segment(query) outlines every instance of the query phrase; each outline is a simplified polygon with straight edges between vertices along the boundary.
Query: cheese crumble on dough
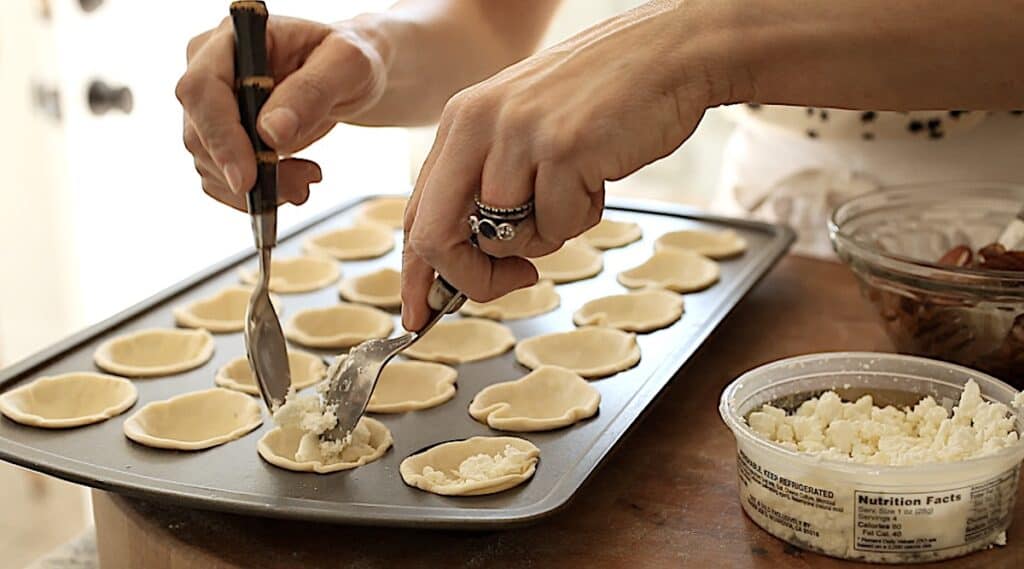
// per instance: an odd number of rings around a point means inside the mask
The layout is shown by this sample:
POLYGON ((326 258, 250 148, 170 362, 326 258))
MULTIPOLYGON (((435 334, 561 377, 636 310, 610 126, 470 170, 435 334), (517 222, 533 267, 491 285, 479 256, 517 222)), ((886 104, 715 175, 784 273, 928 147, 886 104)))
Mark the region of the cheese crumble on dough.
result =
POLYGON ((362 456, 374 452, 374 447, 370 444, 371 432, 361 420, 352 432, 341 441, 321 440, 320 435, 335 426, 337 418, 332 409, 325 409, 320 398, 314 395, 296 397, 293 392, 289 392, 284 404, 274 412, 273 417, 275 424, 284 429, 297 429, 304 432, 294 458, 300 462, 319 462, 325 465, 340 462, 356 461, 362 456))
POLYGON ((425 479, 436 485, 453 485, 492 480, 511 474, 522 474, 528 467, 531 461, 529 453, 520 450, 510 445, 506 445, 503 451, 492 456, 484 453, 471 456, 461 462, 457 471, 446 473, 435 469, 429 466, 424 467, 422 474, 425 479))

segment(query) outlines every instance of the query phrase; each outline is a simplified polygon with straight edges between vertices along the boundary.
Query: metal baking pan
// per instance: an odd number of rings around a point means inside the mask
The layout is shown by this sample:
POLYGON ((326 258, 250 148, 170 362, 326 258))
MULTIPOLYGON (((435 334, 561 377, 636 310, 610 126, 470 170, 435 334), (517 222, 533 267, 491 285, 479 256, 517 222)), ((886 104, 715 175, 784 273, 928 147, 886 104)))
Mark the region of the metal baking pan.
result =
MULTIPOLYGON (((653 251, 653 241, 664 232, 686 228, 734 229, 748 240, 748 251, 738 258, 721 262, 721 282, 704 291, 685 295, 685 315, 673 326, 637 337, 643 354, 637 367, 593 382, 603 395, 599 413, 588 421, 552 432, 518 434, 540 447, 541 459, 533 480, 509 491, 481 497, 441 497, 404 485, 397 468, 403 458, 438 442, 497 433, 471 419, 466 410, 474 395, 487 385, 516 378, 526 373, 510 352, 496 358, 458 366, 457 396, 436 408, 399 415, 375 415, 393 432, 395 445, 381 460, 353 470, 326 475, 285 471, 264 462, 256 453, 256 442, 272 425, 268 417, 259 429, 238 440, 205 451, 183 452, 151 449, 131 442, 122 433, 122 424, 131 412, 148 402, 213 386, 215 371, 226 362, 245 353, 242 333, 217 335, 214 358, 200 368, 170 377, 134 380, 140 395, 135 408, 104 423, 59 432, 28 427, 0 418, 0 459, 75 482, 109 491, 191 507, 261 516, 368 525, 471 528, 511 527, 539 520, 563 508, 727 314, 787 250, 794 237, 788 228, 754 222, 707 216, 675 205, 612 201, 606 211, 607 218, 640 222, 644 232, 642 241, 604 253, 605 269, 595 278, 558 286, 562 305, 550 314, 506 323, 519 338, 573 329, 571 315, 585 300, 625 291, 616 281, 616 273, 639 263, 653 251)), ((239 282, 238 268, 254 264, 254 253, 246 250, 101 323, 71 337, 0 373, 0 391, 39 376, 93 369, 92 353, 108 337, 144 328, 174 326, 171 308, 239 282)), ((280 256, 299 254, 304 237, 351 223, 362 199, 341 206, 284 234, 275 253, 280 256)), ((309 293, 282 296, 284 320, 301 308, 327 306, 339 301, 336 285, 309 293)), ((386 267, 400 268, 400 246, 382 258, 343 263, 343 277, 386 267)))

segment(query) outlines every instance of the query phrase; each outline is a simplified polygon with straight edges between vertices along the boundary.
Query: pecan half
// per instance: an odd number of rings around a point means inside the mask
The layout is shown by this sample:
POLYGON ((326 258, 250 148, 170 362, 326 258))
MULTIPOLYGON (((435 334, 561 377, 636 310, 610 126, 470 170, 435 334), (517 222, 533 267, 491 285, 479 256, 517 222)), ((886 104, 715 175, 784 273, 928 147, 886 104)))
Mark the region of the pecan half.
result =
POLYGON ((974 256, 971 248, 965 245, 960 245, 951 249, 938 259, 937 263, 941 265, 961 267, 967 267, 971 265, 974 256))
POLYGON ((982 254, 982 261, 978 264, 982 268, 1009 271, 1024 271, 1024 251, 1005 251, 1000 254, 986 255, 982 254))

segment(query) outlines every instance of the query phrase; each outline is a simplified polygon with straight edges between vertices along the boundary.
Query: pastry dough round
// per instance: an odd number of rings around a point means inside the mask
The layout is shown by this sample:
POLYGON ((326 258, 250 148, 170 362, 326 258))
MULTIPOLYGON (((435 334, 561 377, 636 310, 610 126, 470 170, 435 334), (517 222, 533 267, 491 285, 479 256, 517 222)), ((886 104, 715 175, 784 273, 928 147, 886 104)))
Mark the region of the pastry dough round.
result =
POLYGON ((419 340, 403 352, 405 356, 422 360, 434 361, 447 364, 458 364, 495 357, 509 350, 516 342, 514 334, 505 326, 489 320, 477 318, 463 318, 456 320, 444 320, 438 323, 419 340))
POLYGON ((320 348, 345 348, 353 346, 370 339, 387 337, 393 331, 393 323, 391 315, 378 309, 356 304, 340 303, 330 307, 308 309, 297 312, 287 323, 284 330, 285 336, 290 340, 309 347, 320 348))
POLYGON ((408 200, 404 197, 380 197, 368 201, 363 204, 359 211, 358 218, 360 222, 369 222, 381 224, 392 229, 401 229, 404 224, 404 213, 408 200))
POLYGON ((0 412, 13 421, 29 426, 55 429, 76 427, 100 422, 120 414, 132 406, 137 401, 137 390, 129 380, 109 375, 89 372, 74 372, 54 376, 42 377, 28 384, 0 394, 0 412))
POLYGON ((213 337, 207 330, 161 329, 147 329, 113 338, 102 343, 94 354, 94 361, 98 367, 111 373, 129 377, 155 377, 177 374, 201 366, 212 357, 215 345, 213 337))
MULTIPOLYGON (((273 258, 271 262, 271 272, 269 280, 269 287, 270 291, 283 294, 290 293, 300 293, 314 291, 329 285, 337 280, 341 274, 338 262, 329 258, 310 255, 301 255, 288 258, 273 258)), ((257 268, 245 268, 240 271, 242 281, 254 286, 259 276, 257 268)))
POLYGON ((255 399, 241 392, 220 388, 212 388, 206 390, 182 394, 166 400, 148 403, 126 420, 123 427, 125 435, 131 440, 150 447, 178 450, 200 450, 216 446, 238 438, 255 429, 262 423, 260 406, 255 399))
POLYGON ((304 245, 305 250, 312 254, 329 256, 341 260, 353 260, 373 258, 381 256, 390 251, 394 246, 394 238, 391 231, 388 227, 374 223, 367 223, 337 229, 308 238, 304 245))
POLYGON ((550 312, 560 305, 560 296, 556 291, 553 282, 549 280, 541 280, 535 285, 513 291, 498 299, 485 303, 479 303, 472 301, 467 301, 461 310, 464 315, 487 318, 495 320, 510 320, 526 318, 550 312))
POLYGON ((679 320, 684 311, 684 302, 681 296, 673 292, 657 288, 642 290, 624 294, 602 297, 586 303, 572 315, 574 323, 578 326, 606 326, 626 331, 643 333, 663 328, 679 320))
POLYGON ((526 339, 520 342, 515 349, 516 358, 522 364, 531 369, 536 369, 543 365, 553 365, 569 369, 586 378, 596 378, 608 376, 632 367, 640 361, 640 351, 635 334, 612 328, 596 327, 584 327, 573 331, 547 334, 526 339))
POLYGON ((257 448, 259 455, 270 464, 287 470, 325 474, 355 468, 377 460, 390 448, 393 442, 391 433, 387 427, 375 419, 365 416, 360 419, 352 433, 352 440, 341 452, 341 460, 324 463, 321 457, 311 460, 299 460, 300 447, 304 447, 302 451, 318 453, 318 435, 289 427, 276 427, 265 434, 258 443, 257 448))
POLYGON ((431 362, 393 360, 385 366, 374 389, 366 410, 375 413, 403 413, 437 406, 451 399, 456 393, 455 383, 458 375, 456 370, 445 365, 431 362))
POLYGON ((609 219, 602 219, 598 224, 582 234, 580 238, 589 245, 598 249, 606 250, 621 247, 639 240, 642 236, 642 231, 638 223, 631 222, 617 221, 609 219))
POLYGON ((477 437, 440 444, 420 453, 408 457, 401 462, 399 471, 405 483, 435 494, 451 496, 468 496, 492 494, 509 489, 523 483, 533 476, 540 454, 539 449, 529 441, 515 437, 501 436, 497 437, 477 437), (511 455, 511 461, 502 458, 511 455))
MULTIPOLYGON (((198 300, 184 306, 174 307, 173 312, 177 326, 191 328, 202 328, 214 333, 229 333, 243 330, 245 322, 245 316, 253 288, 249 286, 230 286, 210 297, 198 300)), ((271 299, 276 311, 280 314, 280 300, 271 295, 271 299)))
POLYGON ((619 273, 618 280, 621 284, 629 288, 642 288, 650 286, 664 288, 682 293, 699 291, 708 287, 717 282, 720 272, 718 264, 710 259, 692 251, 669 248, 662 248, 641 265, 619 273))
POLYGON ((401 304, 401 273, 391 268, 383 268, 376 271, 344 279, 339 287, 339 293, 346 300, 375 306, 383 308, 398 308, 401 304))
POLYGON ((746 240, 732 230, 713 231, 699 230, 681 230, 667 233, 658 238, 654 245, 656 251, 666 248, 680 249, 692 251, 713 259, 723 259, 739 255, 746 250, 746 240))
POLYGON ((550 280, 556 283, 567 283, 592 277, 598 274, 603 268, 603 262, 601 252, 585 243, 575 240, 566 242, 560 249, 548 255, 530 260, 537 269, 540 279, 550 280))
POLYGON ((476 395, 469 408, 469 414, 478 421, 498 430, 521 432, 545 431, 564 427, 593 416, 598 410, 601 398, 599 391, 577 374, 567 369, 555 366, 542 366, 518 380, 490 385, 476 395))
MULTIPOLYGON (((312 385, 323 379, 327 366, 319 356, 304 351, 288 349, 288 354, 291 388, 295 390, 299 390, 312 385)), ((243 356, 233 360, 220 368, 216 373, 215 382, 219 386, 258 396, 260 392, 247 357, 243 356)))

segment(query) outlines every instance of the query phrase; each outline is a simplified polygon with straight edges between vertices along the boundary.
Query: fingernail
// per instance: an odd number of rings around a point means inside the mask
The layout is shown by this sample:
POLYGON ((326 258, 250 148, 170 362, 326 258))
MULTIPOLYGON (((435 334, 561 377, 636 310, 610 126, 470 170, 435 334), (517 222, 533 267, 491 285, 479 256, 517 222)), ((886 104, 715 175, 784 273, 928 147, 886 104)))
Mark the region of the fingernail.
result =
POLYGON ((238 167, 233 163, 229 163, 224 166, 224 174, 229 186, 233 193, 238 194, 244 191, 241 187, 242 185, 242 176, 238 167))
POLYGON ((271 138, 270 143, 276 146, 281 146, 287 144, 296 134, 298 129, 299 123, 297 114, 292 110, 288 108, 278 108, 270 112, 262 118, 260 124, 265 133, 271 138))

